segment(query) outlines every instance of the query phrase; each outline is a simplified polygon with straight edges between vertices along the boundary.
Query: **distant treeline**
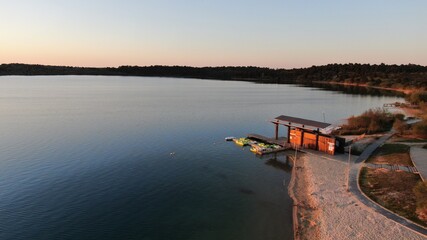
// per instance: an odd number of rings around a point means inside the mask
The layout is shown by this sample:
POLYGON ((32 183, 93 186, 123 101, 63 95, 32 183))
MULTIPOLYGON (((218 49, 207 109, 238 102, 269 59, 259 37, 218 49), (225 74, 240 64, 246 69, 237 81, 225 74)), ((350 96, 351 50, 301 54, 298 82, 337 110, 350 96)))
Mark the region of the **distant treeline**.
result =
POLYGON ((110 67, 104 68, 79 67, 19 64, 2 64, 0 67, 0 75, 106 75, 178 77, 229 80, 237 80, 250 81, 264 83, 309 83, 321 81, 322 82, 335 82, 357 84, 366 84, 372 86, 391 88, 418 89, 427 89, 427 67, 413 64, 403 65, 388 65, 382 64, 378 65, 362 64, 330 64, 322 66, 313 66, 308 68, 292 69, 276 69, 257 67, 199 67, 177 66, 122 66, 115 68, 110 67))

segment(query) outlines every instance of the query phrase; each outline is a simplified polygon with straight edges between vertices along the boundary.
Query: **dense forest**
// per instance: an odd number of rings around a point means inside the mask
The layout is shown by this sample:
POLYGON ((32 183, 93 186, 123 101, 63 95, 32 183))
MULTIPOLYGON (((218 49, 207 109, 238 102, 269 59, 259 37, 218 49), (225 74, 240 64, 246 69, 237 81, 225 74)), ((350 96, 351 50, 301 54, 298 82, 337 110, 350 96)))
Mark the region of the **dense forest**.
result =
POLYGON ((325 82, 337 82, 391 88, 414 89, 427 89, 427 67, 413 64, 403 65, 390 65, 382 64, 378 65, 362 64, 330 64, 322 66, 313 66, 308 68, 292 69, 276 69, 257 67, 199 67, 177 66, 122 66, 115 68, 111 67, 103 68, 81 67, 57 66, 18 64, 2 64, 0 67, 0 75, 109 75, 132 76, 186 77, 191 78, 250 81, 264 83, 302 83, 325 82))

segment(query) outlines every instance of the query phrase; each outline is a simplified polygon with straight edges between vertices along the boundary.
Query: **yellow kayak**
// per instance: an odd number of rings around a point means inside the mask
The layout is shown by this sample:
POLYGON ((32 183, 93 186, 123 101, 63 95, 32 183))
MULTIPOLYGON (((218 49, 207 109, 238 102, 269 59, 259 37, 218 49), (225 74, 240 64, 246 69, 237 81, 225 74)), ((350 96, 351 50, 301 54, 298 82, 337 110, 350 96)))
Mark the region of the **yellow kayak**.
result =
POLYGON ((252 147, 251 149, 250 147, 250 151, 254 153, 258 153, 258 150, 256 148, 252 147))
POLYGON ((233 140, 236 144, 240 146, 244 146, 249 144, 249 140, 245 138, 240 138, 238 139, 233 139, 233 140))

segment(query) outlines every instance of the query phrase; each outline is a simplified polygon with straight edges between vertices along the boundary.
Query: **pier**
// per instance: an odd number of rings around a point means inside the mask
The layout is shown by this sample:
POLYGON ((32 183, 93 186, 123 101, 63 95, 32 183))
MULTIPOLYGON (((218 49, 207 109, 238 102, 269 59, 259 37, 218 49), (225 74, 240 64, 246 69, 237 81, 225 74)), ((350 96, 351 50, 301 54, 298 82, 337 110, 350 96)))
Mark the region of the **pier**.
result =
POLYGON ((311 149, 327 153, 328 154, 333 155, 337 152, 344 153, 345 139, 343 138, 325 133, 325 129, 330 128, 328 131, 332 131, 335 127, 328 123, 282 115, 271 121, 275 126, 275 134, 272 138, 257 134, 252 133, 247 135, 246 141, 242 138, 233 140, 240 146, 248 145, 252 146, 251 151, 259 155, 288 150, 294 147, 301 148, 311 149), (287 127, 287 137, 279 137, 279 126, 283 126, 287 127))
POLYGON ((291 149, 291 144, 287 143, 287 139, 283 137, 277 139, 273 138, 269 138, 258 134, 248 134, 247 137, 248 139, 267 144, 276 145, 280 146, 276 148, 261 149, 256 143, 254 144, 250 144, 252 148, 256 150, 255 153, 260 155, 267 154, 275 153, 291 149))
POLYGON ((257 141, 264 142, 264 143, 280 145, 282 147, 290 146, 291 145, 287 143, 287 139, 286 137, 282 137, 275 139, 277 138, 271 138, 257 134, 253 134, 253 133, 247 135, 247 138, 257 141))

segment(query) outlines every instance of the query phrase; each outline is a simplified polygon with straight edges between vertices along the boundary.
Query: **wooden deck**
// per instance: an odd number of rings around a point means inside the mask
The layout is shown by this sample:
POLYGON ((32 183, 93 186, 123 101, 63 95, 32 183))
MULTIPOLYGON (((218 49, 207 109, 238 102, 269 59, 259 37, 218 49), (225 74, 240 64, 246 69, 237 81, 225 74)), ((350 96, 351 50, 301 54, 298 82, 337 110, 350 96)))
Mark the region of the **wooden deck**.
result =
POLYGON ((387 169, 393 171, 404 171, 416 174, 419 174, 419 172, 416 167, 412 166, 403 166, 397 165, 383 164, 365 163, 365 165, 366 167, 378 169, 379 168, 387 169))
POLYGON ((247 137, 248 138, 252 140, 254 140, 258 142, 261 142, 269 144, 275 144, 280 146, 280 148, 267 150, 255 152, 260 155, 274 153, 284 151, 292 148, 291 147, 291 146, 288 142, 287 144, 287 139, 282 137, 282 138, 277 139, 277 140, 273 138, 269 138, 261 135, 255 134, 248 134, 247 137))
POLYGON ((283 147, 290 147, 290 146, 287 142, 287 138, 283 137, 278 138, 277 140, 273 138, 269 138, 258 134, 249 134, 248 133, 247 138, 258 141, 270 144, 275 144, 279 145, 283 147))

